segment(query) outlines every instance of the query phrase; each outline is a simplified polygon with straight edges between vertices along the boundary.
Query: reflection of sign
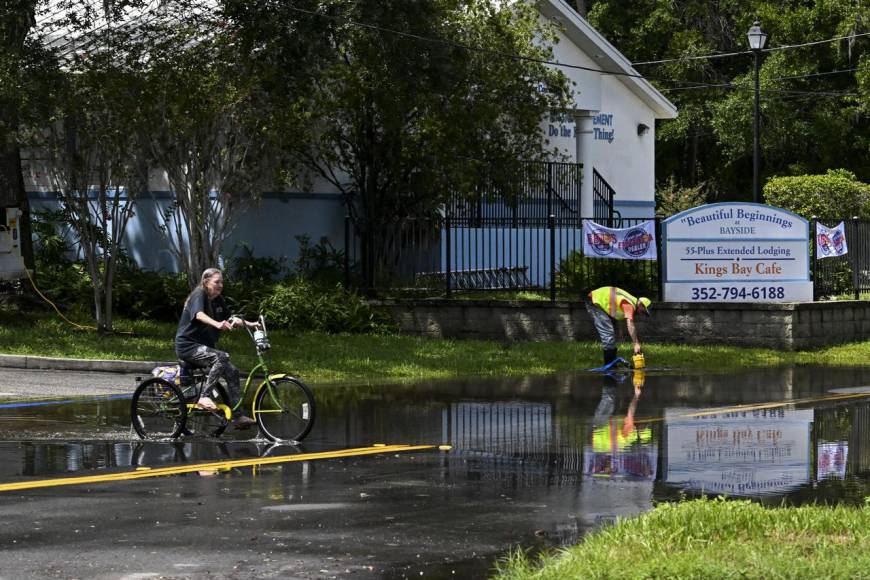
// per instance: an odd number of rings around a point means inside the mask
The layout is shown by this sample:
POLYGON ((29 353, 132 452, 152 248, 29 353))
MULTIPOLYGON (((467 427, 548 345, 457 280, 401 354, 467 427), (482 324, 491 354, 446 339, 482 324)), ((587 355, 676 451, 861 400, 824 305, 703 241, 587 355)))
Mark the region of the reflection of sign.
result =
POLYGON ((816 249, 818 258, 834 257, 844 255, 848 252, 845 235, 845 231, 844 222, 841 221, 835 228, 828 228, 820 223, 816 223, 816 249))
POLYGON ((841 441, 830 443, 819 443, 817 451, 817 479, 820 480, 827 478, 832 478, 845 479, 847 458, 848 454, 848 442, 841 441))
POLYGON ((650 220, 628 228, 618 229, 604 227, 590 220, 583 220, 583 254, 588 257, 598 257, 622 259, 637 259, 656 260, 655 230, 654 222, 650 220))
POLYGON ((813 418, 813 410, 786 410, 782 409, 723 413, 708 413, 702 410, 684 409, 667 409, 666 417, 665 481, 688 489, 710 493, 744 496, 750 496, 783 493, 808 482, 810 478, 810 428, 813 418))
POLYGON ((664 221, 662 233, 665 245, 665 301, 772 302, 812 301, 812 284, 809 280, 809 255, 808 251, 809 227, 807 220, 780 208, 748 203, 721 203, 702 206, 684 211, 664 221))

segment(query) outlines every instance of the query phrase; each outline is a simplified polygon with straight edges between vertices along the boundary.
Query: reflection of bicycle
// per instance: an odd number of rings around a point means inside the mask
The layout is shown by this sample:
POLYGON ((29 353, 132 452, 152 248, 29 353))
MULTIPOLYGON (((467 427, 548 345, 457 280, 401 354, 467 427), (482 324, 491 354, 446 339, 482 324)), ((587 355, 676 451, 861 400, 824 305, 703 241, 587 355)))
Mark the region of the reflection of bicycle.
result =
POLYGON ((315 417, 315 400, 309 388, 299 379, 283 373, 270 373, 263 355, 270 347, 263 319, 260 315, 260 329, 253 331, 246 328, 256 348, 258 363, 248 374, 238 403, 231 407, 225 388, 219 383, 208 392, 204 392, 208 369, 192 367, 181 362, 181 381, 177 384, 160 377, 152 377, 139 384, 132 398, 131 411, 132 425, 142 439, 170 439, 185 435, 201 435, 217 437, 223 433, 234 415, 241 407, 255 374, 262 373, 265 377, 258 385, 253 398, 252 413, 262 434, 269 439, 276 441, 300 441, 310 433, 315 417), (215 401, 218 409, 210 411, 196 406, 201 397, 208 397, 215 401))

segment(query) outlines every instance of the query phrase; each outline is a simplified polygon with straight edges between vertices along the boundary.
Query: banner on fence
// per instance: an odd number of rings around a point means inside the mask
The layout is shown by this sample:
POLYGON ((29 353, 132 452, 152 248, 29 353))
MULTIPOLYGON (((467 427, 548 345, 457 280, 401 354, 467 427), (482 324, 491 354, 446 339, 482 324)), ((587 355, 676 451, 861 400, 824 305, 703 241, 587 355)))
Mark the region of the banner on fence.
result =
POLYGON ((628 228, 618 229, 604 227, 590 220, 583 220, 583 255, 592 258, 604 258, 638 260, 657 260, 654 220, 649 220, 628 228))
POLYGON ((819 259, 823 258, 840 256, 845 255, 848 251, 846 239, 844 222, 841 221, 838 225, 833 228, 828 228, 820 223, 816 223, 816 255, 819 259))

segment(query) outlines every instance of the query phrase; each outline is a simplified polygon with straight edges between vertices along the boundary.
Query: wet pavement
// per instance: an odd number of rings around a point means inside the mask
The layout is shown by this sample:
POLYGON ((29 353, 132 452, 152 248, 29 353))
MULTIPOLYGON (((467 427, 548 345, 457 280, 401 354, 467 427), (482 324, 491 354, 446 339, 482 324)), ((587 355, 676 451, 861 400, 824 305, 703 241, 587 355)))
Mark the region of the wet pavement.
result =
POLYGON ((578 374, 498 380, 484 379, 384 385, 315 386, 319 415, 312 433, 301 446, 272 445, 248 432, 230 432, 219 441, 192 438, 174 443, 137 441, 130 432, 126 376, 116 389, 104 384, 99 396, 50 402, 8 397, 0 399, 0 484, 219 461, 225 465, 170 476, 21 491, 0 491, 2 577, 114 578, 131 577, 209 578, 264 577, 478 578, 490 575, 494 562, 513 548, 540 550, 575 543, 590 530, 651 509, 655 502, 712 493, 749 498, 773 505, 815 502, 862 504, 870 486, 870 369, 817 369, 804 367, 717 375, 664 372, 610 375, 578 374), (233 461, 364 447, 376 444, 446 444, 449 451, 427 450, 238 467, 233 461))

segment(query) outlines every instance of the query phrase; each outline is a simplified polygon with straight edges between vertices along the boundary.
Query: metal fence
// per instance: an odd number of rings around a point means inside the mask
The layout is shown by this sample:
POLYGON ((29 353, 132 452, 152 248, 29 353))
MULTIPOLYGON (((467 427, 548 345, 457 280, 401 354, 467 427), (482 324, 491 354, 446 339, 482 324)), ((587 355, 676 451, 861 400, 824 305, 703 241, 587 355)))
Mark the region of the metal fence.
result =
MULTIPOLYGON (((555 300, 559 296, 576 297, 584 290, 603 285, 618 285, 654 298, 660 297, 658 262, 646 260, 631 261, 582 257, 581 218, 568 215, 561 218, 552 215, 542 223, 536 218, 525 220, 505 220, 500 217, 478 217, 471 221, 460 219, 458 226, 452 217, 402 220, 376 229, 366 227, 366 223, 354 224, 348 219, 346 223, 346 275, 348 283, 363 288, 367 293, 384 295, 449 296, 456 292, 529 291, 542 293, 555 300)), ((642 219, 606 220, 609 227, 628 227, 646 221, 642 219)))
MULTIPOLYGON (((815 257, 815 243, 811 244, 814 291, 814 299, 849 296, 859 300, 862 293, 870 292, 870 221, 851 219, 839 220, 830 220, 834 224, 844 221, 848 253, 844 256, 825 258, 815 257)), ((815 233, 817 221, 813 220, 811 224, 811 232, 815 233)))
MULTIPOLYGON (((459 292, 530 291, 553 299, 576 298, 583 290, 604 285, 616 285, 655 299, 662 298, 660 261, 601 259, 582 256, 581 218, 568 212, 542 220, 538 215, 521 216, 516 213, 506 216, 482 206, 472 215, 400 220, 374 229, 347 220, 345 254, 346 282, 370 294, 386 296, 450 297, 459 292)), ((808 239, 815 299, 852 297, 858 299, 870 292, 870 221, 848 219, 845 223, 848 252, 845 256, 819 259, 815 254, 815 242, 808 239)), ((646 220, 627 218, 595 219, 608 227, 624 228, 646 220)), ((662 256, 661 221, 656 219, 657 256, 662 256)), ((815 222, 811 223, 811 233, 816 231, 815 222)))

